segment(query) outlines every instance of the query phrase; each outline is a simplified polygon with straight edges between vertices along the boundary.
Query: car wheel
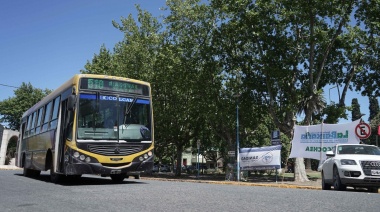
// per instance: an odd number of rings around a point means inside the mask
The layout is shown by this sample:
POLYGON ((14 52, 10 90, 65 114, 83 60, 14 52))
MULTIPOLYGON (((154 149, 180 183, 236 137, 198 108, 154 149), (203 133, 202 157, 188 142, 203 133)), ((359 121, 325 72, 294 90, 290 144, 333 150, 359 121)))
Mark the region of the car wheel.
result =
POLYGON ((346 186, 342 184, 339 174, 338 169, 335 167, 334 166, 333 173, 333 182, 334 190, 341 191, 342 191, 346 190, 346 186))
POLYGON ((377 187, 369 187, 368 190, 370 193, 379 193, 379 188, 377 187))
POLYGON ((325 179, 323 171, 321 174, 322 176, 322 190, 330 190, 331 189, 331 185, 325 182, 325 179))

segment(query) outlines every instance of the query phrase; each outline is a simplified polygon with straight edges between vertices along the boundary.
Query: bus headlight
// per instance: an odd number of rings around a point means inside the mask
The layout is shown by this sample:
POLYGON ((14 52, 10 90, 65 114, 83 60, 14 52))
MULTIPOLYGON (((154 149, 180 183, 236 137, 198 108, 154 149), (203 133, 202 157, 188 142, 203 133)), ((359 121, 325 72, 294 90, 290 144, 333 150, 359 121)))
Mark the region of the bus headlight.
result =
POLYGON ((73 156, 76 158, 78 158, 80 156, 79 152, 74 152, 73 156))
POLYGON ((141 155, 139 158, 139 159, 141 162, 145 160, 144 159, 141 155))
POLYGON ((77 162, 82 161, 88 163, 95 162, 96 160, 92 158, 92 157, 82 153, 75 151, 74 152, 72 155, 73 155, 74 163, 75 161, 77 162))
POLYGON ((148 154, 149 158, 150 157, 153 155, 152 151, 149 151, 148 154))
POLYGON ((148 154, 144 154, 144 159, 147 159, 148 158, 148 154))

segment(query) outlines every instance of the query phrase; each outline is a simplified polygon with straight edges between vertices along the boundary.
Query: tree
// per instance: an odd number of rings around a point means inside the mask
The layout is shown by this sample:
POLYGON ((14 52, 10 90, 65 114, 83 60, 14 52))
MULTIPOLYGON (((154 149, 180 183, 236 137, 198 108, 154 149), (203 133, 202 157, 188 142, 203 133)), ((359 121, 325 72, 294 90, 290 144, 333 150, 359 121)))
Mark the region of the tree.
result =
POLYGON ((362 114, 360 110, 360 103, 359 105, 358 100, 357 98, 353 98, 352 101, 351 105, 352 109, 352 121, 354 121, 360 119, 362 116, 362 114))
POLYGON ((380 13, 380 0, 362 0, 358 5, 357 11, 355 15, 356 20, 358 20, 357 26, 361 26, 362 35, 357 40, 357 47, 362 50, 354 54, 356 55, 360 55, 361 59, 365 65, 360 68, 364 70, 354 75, 354 79, 355 87, 357 91, 361 91, 363 96, 372 96, 376 97, 380 96, 380 90, 378 85, 380 84, 380 75, 378 74, 380 70, 380 63, 379 59, 380 55, 380 46, 378 45, 380 41, 380 26, 378 18, 378 14, 380 13))
MULTIPOLYGON (((211 144, 214 142, 216 137, 209 133, 213 131, 210 118, 215 118, 217 100, 220 100, 220 90, 222 86, 220 74, 221 69, 213 54, 212 35, 214 24, 213 14, 209 7, 197 0, 184 1, 178 0, 167 1, 168 8, 171 12, 165 19, 167 35, 165 46, 171 51, 172 61, 166 64, 168 68, 173 67, 174 75, 166 76, 167 80, 174 80, 174 87, 167 89, 169 95, 166 95, 167 103, 167 109, 172 111, 171 120, 166 126, 170 126, 172 131, 171 140, 175 143, 177 151, 177 171, 180 170, 182 152, 186 147, 195 146, 199 140, 203 149, 209 150, 208 154, 212 154, 211 144)), ((181 175, 178 171, 175 175, 181 175)))
POLYGON ((368 121, 370 121, 378 114, 380 109, 379 107, 379 103, 377 98, 375 97, 369 97, 369 117, 368 121))
POLYGON ((379 141, 378 134, 379 136, 378 128, 380 125, 380 113, 379 113, 371 119, 370 124, 371 128, 371 132, 372 132, 370 137, 367 141, 366 139, 367 144, 377 145, 378 147, 379 143, 379 141))
POLYGON ((0 120, 3 123, 8 123, 8 126, 10 129, 17 130, 20 128, 20 121, 22 114, 48 94, 52 91, 48 89, 43 90, 38 88, 34 88, 30 83, 25 83, 23 82, 19 88, 14 91, 15 96, 4 100, 0 102, 0 115, 2 116, 0 120))
MULTIPOLYGON (((355 15, 354 7, 361 6, 361 1, 329 1, 323 2, 311 0, 307 1, 257 1, 241 0, 238 4, 222 0, 216 0, 211 3, 221 18, 219 31, 221 42, 220 53, 219 57, 224 61, 223 67, 229 74, 234 75, 237 66, 241 74, 244 88, 256 104, 266 108, 278 129, 292 139, 295 115, 300 107, 304 109, 304 119, 302 124, 307 125, 320 121, 321 115, 316 116, 318 105, 320 101, 320 93, 327 84, 336 85, 343 88, 337 108, 345 108, 345 96, 352 83, 354 75, 362 73, 362 68, 365 64, 361 56, 369 50, 362 48, 363 32, 355 26, 350 18, 355 15)), ((308 181, 303 164, 303 158, 296 159, 295 181, 308 181)), ((345 116, 344 110, 333 110, 340 113, 338 117, 345 116)))
MULTIPOLYGON (((241 0, 234 2, 223 0, 213 0, 209 5, 201 4, 199 0, 168 0, 166 9, 171 11, 161 24, 158 20, 138 7, 138 23, 130 16, 121 19, 121 23, 113 22, 114 26, 124 33, 124 39, 115 46, 110 58, 106 49, 101 50, 98 59, 112 62, 112 70, 116 75, 146 80, 152 83, 153 96, 155 103, 156 136, 157 148, 173 143, 177 152, 177 166, 181 164, 181 154, 184 148, 194 146, 198 140, 202 140, 203 148, 212 151, 212 147, 216 147, 224 154, 235 147, 236 125, 235 105, 237 100, 232 96, 239 94, 239 117, 241 129, 239 134, 244 145, 264 145, 254 139, 259 131, 263 137, 273 128, 279 129, 289 142, 292 138, 297 113, 304 115, 301 124, 308 125, 321 122, 326 113, 326 123, 336 123, 338 119, 347 117, 345 103, 347 92, 352 88, 360 89, 365 86, 365 93, 377 94, 377 87, 367 79, 376 79, 379 66, 378 58, 379 28, 377 18, 379 1, 360 0, 346 1, 333 0, 329 1, 293 1, 241 0), (339 102, 326 106, 322 96, 327 85, 337 86, 339 93, 339 102), (259 125, 264 119, 266 126, 259 125)), ((302 159, 296 160, 295 181, 308 181, 302 159)), ((99 67, 108 67, 108 63, 102 62, 99 67)))
POLYGON ((115 73, 115 66, 113 60, 113 56, 108 49, 106 49, 105 45, 102 45, 100 49, 99 55, 95 54, 91 62, 87 61, 86 65, 84 66, 85 70, 81 70, 81 73, 94 74, 100 74, 117 75, 117 73, 115 73))

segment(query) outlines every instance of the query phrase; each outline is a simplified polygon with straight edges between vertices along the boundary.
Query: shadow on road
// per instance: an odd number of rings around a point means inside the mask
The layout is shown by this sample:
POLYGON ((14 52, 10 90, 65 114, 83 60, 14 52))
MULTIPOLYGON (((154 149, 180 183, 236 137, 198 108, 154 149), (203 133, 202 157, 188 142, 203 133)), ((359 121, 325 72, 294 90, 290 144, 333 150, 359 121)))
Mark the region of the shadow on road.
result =
MULTIPOLYGON (((98 176, 84 175, 86 176, 78 177, 74 177, 66 176, 56 185, 69 186, 78 186, 99 185, 105 185, 126 184, 147 184, 147 183, 140 181, 132 179, 125 179, 124 181, 120 182, 116 182, 112 181, 109 177, 102 178, 98 176)), ((31 177, 29 178, 33 179, 48 183, 51 183, 50 178, 50 174, 45 174, 41 173, 39 176, 35 177, 31 177)), ((16 175, 22 177, 26 177, 21 174, 18 173, 14 175, 16 175)))

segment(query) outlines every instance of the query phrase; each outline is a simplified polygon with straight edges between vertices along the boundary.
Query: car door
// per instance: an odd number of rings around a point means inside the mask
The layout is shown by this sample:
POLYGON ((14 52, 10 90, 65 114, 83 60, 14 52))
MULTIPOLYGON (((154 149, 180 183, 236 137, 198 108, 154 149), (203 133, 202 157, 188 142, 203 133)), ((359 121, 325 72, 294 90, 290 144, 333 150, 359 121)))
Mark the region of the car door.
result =
POLYGON ((334 156, 330 156, 329 158, 329 155, 323 165, 323 171, 325 179, 329 181, 333 179, 333 171, 334 159, 336 155, 336 149, 334 146, 333 150, 332 150, 335 155, 334 156))

